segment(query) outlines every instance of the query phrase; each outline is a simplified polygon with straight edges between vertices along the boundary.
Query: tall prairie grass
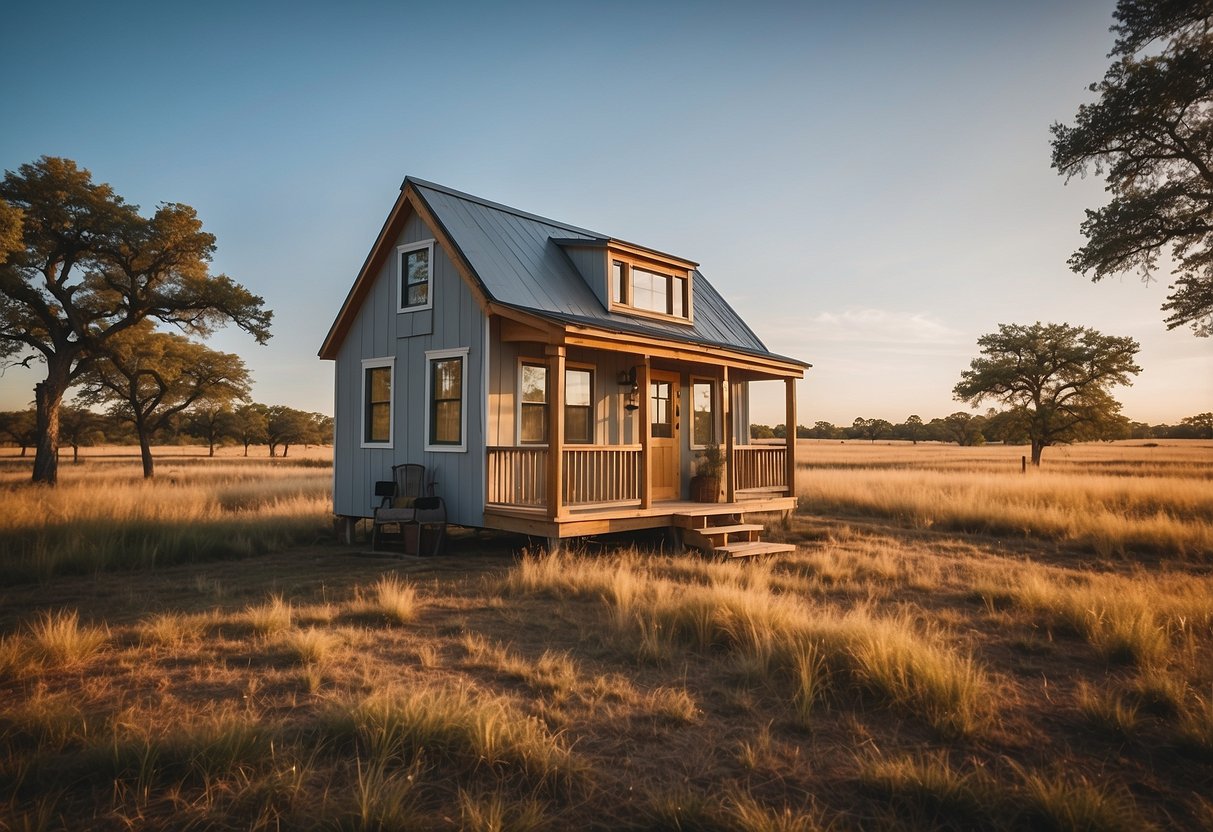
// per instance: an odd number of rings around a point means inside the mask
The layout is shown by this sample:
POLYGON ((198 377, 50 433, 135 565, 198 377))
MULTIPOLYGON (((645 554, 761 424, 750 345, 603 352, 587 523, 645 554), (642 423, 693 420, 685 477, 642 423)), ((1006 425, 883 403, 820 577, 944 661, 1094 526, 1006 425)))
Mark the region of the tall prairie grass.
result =
POLYGON ((331 469, 297 462, 187 460, 188 464, 164 464, 153 480, 143 480, 136 460, 61 466, 57 488, 29 486, 27 466, 10 463, 0 467, 0 496, 6 507, 0 519, 0 583, 44 579, 59 574, 142 567, 210 559, 245 557, 315 540, 327 530, 331 517, 331 469))
POLYGON ((1163 449, 1098 445, 1053 450, 1042 468, 1023 474, 1006 458, 1013 448, 977 450, 932 446, 842 447, 812 444, 803 449, 804 464, 798 472, 797 491, 804 512, 890 518, 907 526, 1045 539, 1078 546, 1104 556, 1152 555, 1200 560, 1213 559, 1213 445, 1163 449), (1133 451, 1163 451, 1158 454, 1137 454, 1133 451))

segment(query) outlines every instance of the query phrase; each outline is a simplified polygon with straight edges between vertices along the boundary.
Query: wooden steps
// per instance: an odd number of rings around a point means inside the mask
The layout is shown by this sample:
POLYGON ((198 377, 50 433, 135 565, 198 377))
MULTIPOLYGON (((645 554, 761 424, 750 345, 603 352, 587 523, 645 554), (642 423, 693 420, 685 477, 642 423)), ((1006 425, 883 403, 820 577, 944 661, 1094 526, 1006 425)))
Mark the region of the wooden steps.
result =
POLYGON ((766 555, 792 553, 797 548, 793 545, 770 542, 754 541, 748 542, 731 544, 715 547, 714 554, 724 558, 739 558, 766 555))
POLYGON ((796 547, 792 545, 761 541, 761 533, 766 529, 762 524, 746 523, 741 512, 733 511, 723 511, 706 504, 703 511, 690 511, 673 515, 674 526, 680 531, 682 545, 699 549, 704 555, 728 559, 794 552, 796 547))

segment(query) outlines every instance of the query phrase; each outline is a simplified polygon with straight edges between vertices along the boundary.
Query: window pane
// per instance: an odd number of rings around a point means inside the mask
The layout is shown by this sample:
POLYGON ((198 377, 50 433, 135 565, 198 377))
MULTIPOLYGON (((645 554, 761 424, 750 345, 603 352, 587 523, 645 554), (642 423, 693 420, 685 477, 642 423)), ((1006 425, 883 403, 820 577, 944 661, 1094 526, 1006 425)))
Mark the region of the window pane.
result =
POLYGON ((390 437, 390 404, 373 404, 370 409, 369 428, 366 439, 369 442, 387 442, 390 437))
POLYGON ((462 402, 458 400, 440 401, 435 403, 434 435, 432 440, 436 444, 461 444, 461 410, 462 402))
POLYGON ((651 436, 659 438, 672 438, 673 434, 671 399, 671 386, 669 382, 651 382, 650 391, 652 407, 651 428, 651 436))
POLYGON ((685 301, 686 301, 686 279, 679 277, 673 277, 672 280, 673 289, 671 297, 671 314, 678 317, 687 317, 685 301))
POLYGON ((431 398, 430 444, 462 445, 462 381, 463 359, 459 357, 442 359, 433 359, 430 364, 431 398))
POLYGON ((588 443, 592 442, 591 420, 590 415, 592 410, 588 407, 574 406, 567 406, 565 410, 565 443, 588 443))
POLYGON ((402 288, 405 299, 404 306, 408 307, 417 306, 424 306, 428 304, 429 274, 429 249, 421 249, 404 253, 401 258, 402 288))
POLYGON ((623 263, 619 261, 613 261, 612 266, 612 298, 614 302, 620 303, 624 302, 624 284, 625 276, 623 263))
POLYGON ((591 372, 586 370, 568 369, 566 373, 566 380, 565 403, 571 406, 591 406, 591 372))
POLYGON ((547 442, 548 413, 546 405, 522 404, 520 440, 525 443, 543 443, 547 442))
POLYGON ((707 445, 714 440, 713 384, 702 382, 694 382, 692 386, 693 430, 693 443, 699 445, 707 445))
POLYGON ((391 381, 391 367, 372 367, 365 370, 364 440, 368 442, 386 442, 390 441, 391 381))
POLYGON ((524 364, 522 368, 521 381, 521 398, 524 403, 547 403, 547 367, 541 366, 524 364))
POLYGON ((632 272, 633 297, 632 305, 638 308, 664 313, 668 313, 669 277, 633 267, 632 272))
POLYGON ((462 359, 458 358, 434 360, 432 380, 433 380, 434 399, 457 399, 461 397, 461 381, 462 359))

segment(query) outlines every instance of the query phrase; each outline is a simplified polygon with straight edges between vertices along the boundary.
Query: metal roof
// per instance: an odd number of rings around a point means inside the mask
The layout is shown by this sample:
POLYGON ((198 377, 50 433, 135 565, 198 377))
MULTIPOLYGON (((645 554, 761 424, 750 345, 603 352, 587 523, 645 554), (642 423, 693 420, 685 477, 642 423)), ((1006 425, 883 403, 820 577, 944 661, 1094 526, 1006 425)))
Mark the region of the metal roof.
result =
POLYGON ((631 316, 608 311, 565 253, 563 246, 581 240, 597 245, 615 238, 504 206, 409 176, 405 181, 422 198, 446 235, 459 249, 490 299, 554 320, 664 338, 726 347, 806 365, 802 361, 772 354, 750 328, 697 269, 693 271, 693 323, 689 325, 631 316))

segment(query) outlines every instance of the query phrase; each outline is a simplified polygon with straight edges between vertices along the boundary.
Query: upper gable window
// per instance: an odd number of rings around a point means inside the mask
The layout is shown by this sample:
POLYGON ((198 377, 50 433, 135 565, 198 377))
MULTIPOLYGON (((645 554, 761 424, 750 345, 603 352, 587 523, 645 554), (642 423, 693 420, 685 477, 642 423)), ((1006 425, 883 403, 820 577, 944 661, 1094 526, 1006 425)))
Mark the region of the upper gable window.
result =
POLYGON ((612 260, 610 273, 612 308, 616 311, 642 314, 675 319, 681 322, 689 322, 691 318, 690 282, 688 275, 666 272, 651 267, 622 260, 612 260))
POLYGON ((433 295, 432 282, 432 266, 434 250, 434 240, 427 240, 404 245, 398 247, 398 284, 399 312, 409 312, 432 308, 433 295))

